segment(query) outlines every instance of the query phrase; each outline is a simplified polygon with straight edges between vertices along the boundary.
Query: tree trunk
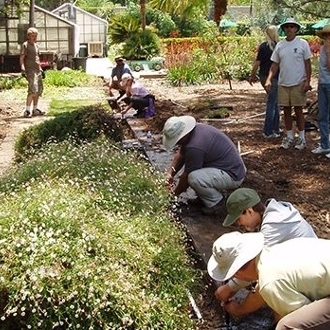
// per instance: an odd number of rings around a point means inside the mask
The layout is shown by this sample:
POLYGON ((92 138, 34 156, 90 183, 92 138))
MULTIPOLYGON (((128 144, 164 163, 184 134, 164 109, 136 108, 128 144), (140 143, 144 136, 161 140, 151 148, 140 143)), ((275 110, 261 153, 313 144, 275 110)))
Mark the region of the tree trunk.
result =
POLYGON ((140 8, 141 22, 142 30, 144 31, 146 27, 146 0, 140 0, 140 8))
POLYGON ((226 12, 227 10, 227 0, 214 0, 214 20, 217 24, 217 26, 220 24, 221 18, 226 12))

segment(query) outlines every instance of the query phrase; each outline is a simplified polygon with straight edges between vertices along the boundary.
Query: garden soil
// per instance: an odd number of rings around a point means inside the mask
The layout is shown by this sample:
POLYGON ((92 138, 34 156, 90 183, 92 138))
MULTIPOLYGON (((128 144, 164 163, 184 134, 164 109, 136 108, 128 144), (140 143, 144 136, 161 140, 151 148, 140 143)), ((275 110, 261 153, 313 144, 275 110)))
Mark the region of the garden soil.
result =
MULTIPOLYGON (((280 149, 281 139, 265 140, 262 135, 266 97, 264 90, 257 82, 253 87, 247 81, 224 81, 220 84, 183 87, 170 87, 164 78, 150 79, 141 78, 141 82, 156 96, 156 116, 150 119, 138 119, 139 123, 143 122, 143 127, 139 134, 143 137, 148 130, 152 133, 152 149, 149 140, 149 147, 164 164, 168 163, 168 155, 161 145, 161 131, 166 120, 172 115, 193 115, 198 121, 212 125, 224 131, 233 141, 242 154, 248 173, 243 185, 257 190, 263 200, 270 198, 288 201, 294 204, 311 224, 319 237, 330 238, 330 160, 323 155, 315 156, 310 151, 318 145, 319 137, 317 129, 306 131, 307 148, 301 151, 280 149)), ((226 328, 226 321, 220 306, 213 298, 214 286, 210 281, 195 299, 197 310, 191 309, 193 317, 201 316, 200 329, 267 329, 270 312, 266 310, 252 316, 239 319, 231 319, 231 323, 226 328)), ((0 175, 10 166, 13 153, 13 144, 18 133, 25 128, 47 118, 36 118, 26 119, 21 117, 23 105, 17 103, 17 99, 0 98, 0 175)), ((192 229, 192 235, 201 236, 206 226, 212 233, 209 238, 209 244, 224 231, 220 218, 203 217, 199 208, 189 206, 182 202, 179 214, 192 229)), ((308 97, 310 103, 316 100, 316 81, 313 81, 308 97)), ((82 97, 94 96, 95 89, 87 89, 81 92, 82 97)), ((50 100, 42 99, 42 109, 46 111, 50 100)), ((138 123, 131 118, 126 121, 136 127, 138 123)), ((103 89, 100 81, 99 89, 103 89)))

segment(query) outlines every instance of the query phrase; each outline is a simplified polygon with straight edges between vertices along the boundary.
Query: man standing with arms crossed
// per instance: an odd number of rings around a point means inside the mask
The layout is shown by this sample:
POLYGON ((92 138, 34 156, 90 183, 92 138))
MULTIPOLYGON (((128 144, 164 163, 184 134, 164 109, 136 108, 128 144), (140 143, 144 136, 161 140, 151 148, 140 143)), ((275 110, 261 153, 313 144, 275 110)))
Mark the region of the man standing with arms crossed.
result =
POLYGON ((266 90, 270 91, 271 85, 271 80, 279 69, 278 92, 278 102, 279 106, 283 107, 286 136, 282 141, 281 148, 288 149, 294 145, 293 121, 291 113, 293 107, 295 112, 299 137, 295 145, 295 149, 302 150, 306 147, 305 132, 305 121, 302 109, 306 104, 307 99, 306 92, 310 90, 311 68, 311 52, 307 41, 296 37, 296 35, 301 26, 292 18, 290 18, 280 25, 281 29, 285 32, 286 38, 278 43, 275 48, 271 57, 273 62, 267 79, 265 85, 266 90))

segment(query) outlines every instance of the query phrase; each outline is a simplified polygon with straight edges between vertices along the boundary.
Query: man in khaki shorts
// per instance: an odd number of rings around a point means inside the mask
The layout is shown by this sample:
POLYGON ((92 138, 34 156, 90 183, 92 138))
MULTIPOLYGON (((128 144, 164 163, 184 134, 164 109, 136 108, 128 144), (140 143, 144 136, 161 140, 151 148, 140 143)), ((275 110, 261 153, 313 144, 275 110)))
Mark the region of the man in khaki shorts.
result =
POLYGON ((294 147, 298 150, 302 150, 306 147, 305 132, 305 121, 302 108, 305 106, 307 101, 306 92, 310 90, 311 66, 310 57, 311 59, 311 52, 307 41, 296 37, 296 35, 301 26, 292 18, 290 18, 280 25, 281 29, 285 32, 286 38, 278 43, 275 48, 271 57, 273 63, 264 87, 270 91, 272 77, 279 71, 278 90, 278 105, 283 107, 284 115, 284 121, 286 132, 286 137, 282 140, 281 148, 288 149, 294 145, 293 121, 291 112, 293 106, 295 113, 297 122, 298 134, 298 139, 294 147))
POLYGON ((23 116, 26 117, 37 116, 41 116, 45 115, 45 112, 38 109, 38 103, 39 99, 42 95, 43 91, 43 71, 40 65, 39 48, 37 42, 38 31, 35 27, 30 27, 27 31, 27 41, 24 42, 21 47, 20 60, 20 64, 23 76, 27 79, 28 83, 28 94, 26 100, 26 104, 23 116), (33 108, 31 109, 32 104, 33 108))

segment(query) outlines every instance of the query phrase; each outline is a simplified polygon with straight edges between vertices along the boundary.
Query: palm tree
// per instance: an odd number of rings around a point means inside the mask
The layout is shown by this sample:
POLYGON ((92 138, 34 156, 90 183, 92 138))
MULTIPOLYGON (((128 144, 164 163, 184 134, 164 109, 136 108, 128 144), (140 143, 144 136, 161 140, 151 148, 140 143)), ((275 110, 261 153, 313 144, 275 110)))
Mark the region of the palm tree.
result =
POLYGON ((142 30, 144 31, 146 27, 146 0, 140 0, 140 8, 141 22, 142 30))
POLYGON ((182 18, 185 17, 185 18, 192 17, 196 10, 197 9, 203 9, 206 13, 209 6, 209 0, 182 0, 178 1, 168 0, 149 0, 148 5, 152 8, 156 8, 164 12, 177 15, 182 18))

